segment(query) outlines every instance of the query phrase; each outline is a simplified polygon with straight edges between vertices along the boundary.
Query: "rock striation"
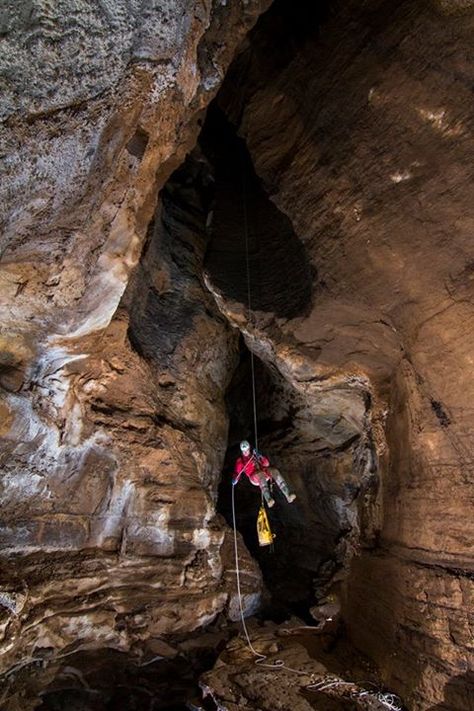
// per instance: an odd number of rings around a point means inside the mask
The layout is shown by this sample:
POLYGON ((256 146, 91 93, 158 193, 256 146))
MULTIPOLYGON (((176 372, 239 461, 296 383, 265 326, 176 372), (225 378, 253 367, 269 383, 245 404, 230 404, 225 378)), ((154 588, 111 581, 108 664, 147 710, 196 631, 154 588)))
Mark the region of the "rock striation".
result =
POLYGON ((353 639, 380 663, 388 683, 399 691, 412 709, 427 709, 446 698, 446 708, 467 709, 472 676, 473 561, 472 556, 472 337, 473 307, 471 236, 473 222, 470 165, 473 158, 470 37, 474 17, 452 5, 448 15, 433 7, 404 3, 388 10, 382 3, 344 3, 326 17, 316 33, 309 14, 306 29, 275 5, 251 35, 248 48, 235 63, 220 95, 220 106, 246 141, 256 170, 278 208, 286 214, 306 248, 315 272, 312 312, 282 324, 274 321, 247 331, 248 343, 312 403, 314 415, 338 382, 370 396, 372 437, 378 468, 377 516, 374 509, 361 519, 362 553, 353 559, 345 589, 345 618, 353 639), (449 692, 454 678, 464 679, 464 695, 449 692), (278 61, 270 62, 268 47, 278 37, 278 61), (244 85, 244 99, 234 89, 244 85))
MULTIPOLYGON (((102 649, 144 653, 150 640, 195 630, 235 603, 226 524, 216 516, 214 503, 226 439, 227 417, 222 399, 236 353, 235 336, 216 311, 195 271, 203 250, 201 212, 171 251, 164 245, 179 231, 178 218, 157 204, 159 190, 195 142, 203 111, 218 87, 237 46, 268 2, 232 3, 81 2, 58 5, 42 1, 5 4, 1 11, 2 47, 1 70, 6 89, 2 94, 2 217, 0 285, 2 324, 0 347, 2 504, 0 595, 2 670, 1 708, 24 710, 36 704, 36 693, 53 677, 61 659, 85 650, 102 649), (196 263, 176 282, 173 259, 184 259, 194 249, 196 263), (146 242, 143 260, 129 283, 146 242)), ((248 574, 248 611, 257 607, 261 585, 260 573, 242 547, 242 567, 248 574)))
MULTIPOLYGON (((472 213, 472 0, 400 3, 347 0, 296 9, 287 2, 270 0, 179 2, 7 0, 0 12, 2 96, 0 282, 1 325, 0 338, 0 547, 0 706, 7 711, 28 711, 48 692, 66 694, 72 682, 86 692, 81 711, 102 711, 107 685, 129 684, 126 667, 159 669, 160 709, 165 709, 166 676, 187 676, 202 627, 238 618, 231 534, 217 487, 239 438, 253 434, 248 390, 248 352, 257 360, 261 445, 296 487, 298 505, 277 515, 279 563, 262 569, 274 600, 292 605, 305 601, 317 621, 339 613, 352 641, 378 662, 383 680, 414 711, 471 709, 473 684, 472 347, 473 302, 472 213), (249 249, 251 311, 242 267, 249 249), (223 85, 205 120, 205 110, 223 85)), ((256 669, 235 639, 202 683, 219 707, 275 708, 280 694, 270 672, 256 669)), ((274 646, 275 626, 261 644, 323 679, 329 668, 301 643, 274 646)), ((262 600, 262 574, 238 536, 246 614, 254 613, 262 600)), ((288 708, 343 707, 354 700, 329 693, 310 699, 287 679, 288 708)), ((252 491, 241 488, 241 528, 245 538, 252 491)), ((380 708, 380 699, 357 699, 358 708, 380 708)), ((211 667, 213 640, 201 643, 211 667)))

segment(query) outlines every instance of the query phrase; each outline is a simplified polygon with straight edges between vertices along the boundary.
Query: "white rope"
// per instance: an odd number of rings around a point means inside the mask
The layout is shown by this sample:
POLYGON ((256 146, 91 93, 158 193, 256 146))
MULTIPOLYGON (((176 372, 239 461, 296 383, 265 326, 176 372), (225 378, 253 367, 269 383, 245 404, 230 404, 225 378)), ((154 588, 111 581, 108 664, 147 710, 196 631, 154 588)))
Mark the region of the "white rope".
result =
MULTIPOLYGON (((352 691, 348 691, 351 698, 364 698, 375 699, 385 707, 389 711, 402 711, 403 707, 400 698, 394 694, 380 691, 370 691, 366 689, 357 688, 352 691)), ((346 681, 337 677, 327 676, 315 683, 311 683, 305 687, 309 691, 324 692, 331 689, 337 690, 346 687, 354 687, 359 686, 353 682, 346 681)))
POLYGON ((235 563, 237 587, 237 594, 238 594, 241 622, 247 642, 249 648, 255 656, 265 658, 265 656, 260 654, 253 648, 247 628, 244 615, 242 600, 240 578, 240 571, 238 549, 235 507, 235 487, 232 485, 232 508, 233 522, 234 544, 235 563))
MULTIPOLYGON (((241 622, 249 649, 256 658, 256 664, 272 669, 285 668, 283 660, 279 659, 275 660, 272 664, 262 664, 267 658, 267 656, 256 651, 252 645, 245 620, 241 593, 240 574, 235 507, 235 499, 234 486, 232 486, 232 507, 234 542, 235 563, 237 586, 237 590, 241 622)), ((246 261, 247 297, 248 319, 250 323, 252 307, 250 271, 249 240, 248 217, 246 195, 245 164, 244 157, 242 157, 242 200, 246 261)), ((251 369, 252 395, 254 436, 255 446, 255 455, 258 465, 258 436, 257 413, 256 385, 254 356, 253 351, 250 349, 251 369)), ((243 473, 254 457, 252 456, 248 463, 245 465, 241 473, 243 473)), ((262 488, 260 486, 262 505, 264 505, 264 497, 262 488)), ((288 670, 300 674, 299 670, 293 670, 288 668, 288 670)))
MULTIPOLYGON (((245 168, 244 160, 242 158, 242 195, 244 230, 245 242, 246 264, 247 291, 248 320, 250 323, 252 307, 251 291, 250 270, 249 243, 248 216, 247 210, 246 193, 245 168)), ((254 430, 255 450, 258 451, 258 438, 257 415, 256 389, 255 378, 254 353, 250 350, 251 366, 252 395, 253 403, 253 420, 254 430)))

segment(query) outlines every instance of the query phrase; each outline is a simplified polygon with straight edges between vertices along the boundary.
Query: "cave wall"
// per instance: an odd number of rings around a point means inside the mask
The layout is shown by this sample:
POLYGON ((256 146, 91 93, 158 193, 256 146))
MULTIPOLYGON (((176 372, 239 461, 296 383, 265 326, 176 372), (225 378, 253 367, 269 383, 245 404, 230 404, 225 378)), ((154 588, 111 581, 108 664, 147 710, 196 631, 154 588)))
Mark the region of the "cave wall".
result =
MULTIPOLYGON (((269 2, 232 3, 48 2, 6 2, 0 13, 3 47, 1 70, 6 89, 2 94, 2 218, 0 284, 2 327, 0 339, 1 427, 1 635, 4 708, 26 708, 42 684, 31 669, 54 675, 56 659, 84 648, 111 647, 120 651, 137 650, 147 638, 190 630, 213 619, 231 600, 232 581, 224 575, 228 553, 223 522, 215 518, 214 504, 226 424, 222 401, 235 338, 207 302, 201 285, 187 285, 191 307, 185 321, 187 332, 176 352, 143 353, 135 330, 150 329, 160 297, 166 292, 167 267, 147 278, 156 247, 148 246, 148 260, 122 300, 145 243, 160 240, 160 207, 150 228, 160 189, 194 144, 204 109, 215 93, 237 46, 269 2), (196 390, 174 386, 190 374, 196 390), (202 447, 200 441, 213 436, 213 447, 202 447), (208 369, 215 359, 222 363, 222 368, 208 369)), ((255 604, 261 578, 248 559, 250 604, 255 604)))
POLYGON ((309 316, 287 322, 278 330, 273 323, 250 342, 288 375, 299 371, 299 380, 318 382, 321 389, 335 373, 350 373, 364 383, 374 402, 373 421, 383 484, 381 494, 383 521, 378 527, 379 545, 369 546, 354 560, 346 595, 346 618, 352 638, 380 662, 386 681, 400 692, 412 709, 426 709, 446 698, 446 708, 469 708, 467 694, 458 706, 450 704, 450 679, 467 678, 472 670, 472 447, 472 328, 473 320, 471 167, 473 155, 472 126, 472 12, 421 3, 341 3, 312 36, 310 31, 279 45, 280 66, 270 63, 267 52, 277 27, 284 38, 278 13, 256 29, 248 49, 235 64, 219 98, 221 107, 246 140, 257 172, 277 206, 288 215, 311 256, 316 274, 314 308, 309 316))
MULTIPOLYGON (((10 709, 27 709, 26 685, 43 686, 32 667, 54 676, 57 655, 95 646, 142 653, 148 637, 186 631, 210 620, 228 604, 232 580, 224 575, 227 540, 213 510, 226 430, 223 395, 236 353, 235 337, 191 272, 202 257, 202 225, 169 199, 167 217, 157 202, 158 192, 195 142, 204 110, 218 88, 237 47, 269 2, 227 3, 79 2, 72 4, 8 1, 1 10, 3 95, 0 374, 2 488, 1 633, 3 671, 8 672, 1 702, 10 709), (217 373, 207 367, 217 356, 224 365, 217 373), (182 247, 169 248, 183 234, 182 247)), ((258 28, 227 79, 218 104, 244 137, 258 175, 309 254, 313 269, 313 309, 294 319, 259 315, 250 323, 244 310, 207 283, 225 320, 243 331, 248 346, 280 373, 296 395, 309 404, 308 418, 337 424, 341 418, 376 449, 382 486, 360 511, 362 554, 352 558, 344 612, 352 638, 379 661, 386 680, 417 710, 444 703, 458 711, 470 703, 455 681, 472 675, 472 368, 472 207, 469 186, 472 157, 472 2, 354 2, 347 0, 283 16, 279 1, 267 24, 258 28)), ((260 587, 255 567, 247 560, 249 605, 260 587)), ((188 204, 202 209, 191 189, 188 204)))

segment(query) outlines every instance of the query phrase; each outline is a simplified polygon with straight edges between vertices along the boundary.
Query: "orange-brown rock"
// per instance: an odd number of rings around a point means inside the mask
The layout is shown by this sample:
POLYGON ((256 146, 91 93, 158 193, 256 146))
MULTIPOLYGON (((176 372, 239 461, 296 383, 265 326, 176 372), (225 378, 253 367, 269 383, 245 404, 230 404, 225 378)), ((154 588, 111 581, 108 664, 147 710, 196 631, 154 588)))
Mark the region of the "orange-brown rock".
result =
POLYGON ((379 455, 381 520, 365 521, 361 529, 375 525, 376 536, 353 563, 346 587, 345 615, 353 640, 379 661, 388 683, 402 694, 411 709, 469 709, 473 674, 473 586, 472 377, 473 317, 472 238, 473 212, 471 166, 474 155, 472 131, 472 43, 473 15, 452 4, 448 13, 420 3, 385 4, 346 2, 322 26, 318 37, 302 30, 303 40, 282 26, 277 10, 259 25, 224 88, 219 103, 246 140, 256 169, 278 207, 289 216, 317 271, 310 315, 248 335, 249 343, 302 392, 315 391, 314 410, 318 411, 318 391, 333 390, 334 379, 358 379, 373 401, 372 419, 379 423, 373 438, 379 455), (280 64, 269 61, 268 46, 278 32, 280 64), (246 84, 246 97, 240 100, 233 90, 236 82, 246 84))
MULTIPOLYGON (((203 110, 214 95, 237 46, 269 2, 231 3, 97 3, 88 0, 65 7, 46 2, 7 3, 1 12, 2 54, 0 65, 8 86, 2 97, 2 218, 0 284, 2 331, 0 345, 2 506, 0 605, 3 680, 0 705, 6 709, 25 709, 37 702, 27 694, 35 663, 51 675, 59 658, 82 649, 105 648, 126 651, 153 638, 194 630, 214 619, 233 600, 235 582, 223 573, 232 563, 220 554, 228 528, 215 514, 215 497, 226 440, 227 417, 222 399, 236 351, 235 336, 213 309, 212 301, 191 272, 173 286, 176 302, 187 291, 190 317, 176 330, 174 346, 147 361, 129 344, 139 323, 144 329, 158 327, 152 317, 170 313, 159 271, 146 279, 151 249, 122 299, 143 248, 161 187, 195 142, 203 110)), ((257 607, 262 581, 254 563, 243 554, 243 565, 248 574, 249 610, 257 607)), ((202 243, 202 224, 188 230, 190 238, 202 243)), ((161 254, 160 273, 169 278, 171 266, 161 254)), ((156 231, 163 230, 160 206, 155 216, 156 231)))
MULTIPOLYGON (((473 680, 472 351, 473 344, 472 57, 472 0, 388 3, 375 0, 294 5, 278 0, 251 30, 270 0, 141 3, 82 0, 67 8, 44 0, 9 2, 1 9, 2 139, 0 304, 2 312, 0 340, 0 545, 0 706, 7 711, 28 711, 46 688, 64 690, 72 674, 77 687, 101 695, 89 682, 131 658, 138 669, 165 659, 162 676, 184 675, 198 630, 224 616, 238 619, 232 532, 216 511, 219 479, 242 435, 252 435, 252 403, 246 349, 255 353, 261 445, 294 485, 298 503, 276 506, 276 557, 262 566, 274 598, 292 605, 308 594, 315 617, 339 608, 351 640, 378 662, 384 682, 404 699, 410 711, 472 709, 473 680), (238 54, 194 149, 206 111, 238 49, 238 54), (251 157, 226 134, 225 121, 235 125, 251 157)), ((256 669, 235 640, 206 681, 217 703, 232 708, 276 708, 282 692, 270 673, 256 669)), ((238 535, 245 612, 256 611, 262 592, 261 574, 238 535)), ((236 493, 243 536, 254 527, 255 491, 241 484, 236 493)), ((284 649, 288 663, 325 673, 303 646, 284 649)), ((311 701, 288 681, 288 708, 308 708, 311 701)), ((324 709, 351 701, 329 695, 312 700, 324 709)), ((229 479, 223 479, 220 509, 228 516, 229 479)), ((276 653, 273 627, 264 650, 276 653)))

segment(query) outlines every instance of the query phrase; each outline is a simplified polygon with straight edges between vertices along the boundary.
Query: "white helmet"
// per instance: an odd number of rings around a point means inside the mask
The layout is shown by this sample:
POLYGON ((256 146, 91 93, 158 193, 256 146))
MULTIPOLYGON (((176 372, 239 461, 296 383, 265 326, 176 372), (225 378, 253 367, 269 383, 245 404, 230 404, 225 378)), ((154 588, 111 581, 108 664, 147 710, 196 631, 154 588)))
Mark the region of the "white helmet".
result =
POLYGON ((251 448, 249 442, 245 440, 244 440, 240 442, 240 450, 243 452, 241 453, 249 452, 251 448))

